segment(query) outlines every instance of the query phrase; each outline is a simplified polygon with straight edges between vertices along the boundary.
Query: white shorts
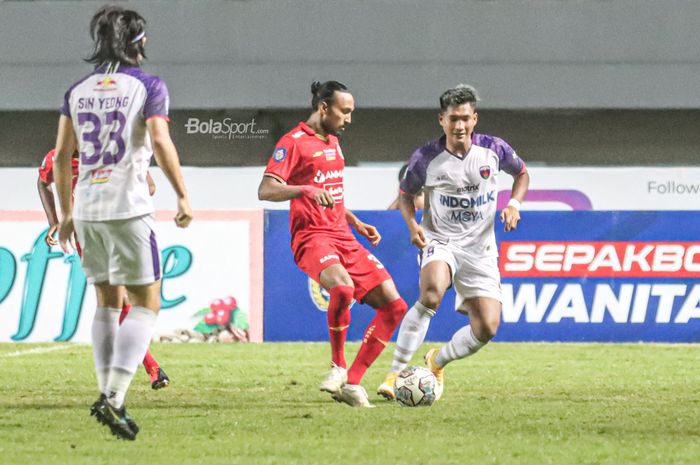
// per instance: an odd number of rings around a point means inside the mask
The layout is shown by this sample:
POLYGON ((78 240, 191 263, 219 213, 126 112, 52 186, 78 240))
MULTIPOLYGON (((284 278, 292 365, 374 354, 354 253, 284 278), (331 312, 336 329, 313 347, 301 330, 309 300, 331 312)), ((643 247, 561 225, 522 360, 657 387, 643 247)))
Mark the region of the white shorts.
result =
POLYGON ((152 214, 121 220, 99 221, 88 221, 74 220, 77 237, 82 250, 82 266, 89 284, 108 282, 112 285, 143 285, 157 282, 161 277, 160 253, 153 228, 155 219, 152 214))
POLYGON ((474 256, 467 251, 451 244, 432 240, 423 250, 421 254, 421 268, 434 261, 443 261, 449 265, 452 276, 452 283, 456 292, 455 307, 458 311, 465 299, 476 297, 489 297, 502 302, 502 295, 497 256, 474 256))

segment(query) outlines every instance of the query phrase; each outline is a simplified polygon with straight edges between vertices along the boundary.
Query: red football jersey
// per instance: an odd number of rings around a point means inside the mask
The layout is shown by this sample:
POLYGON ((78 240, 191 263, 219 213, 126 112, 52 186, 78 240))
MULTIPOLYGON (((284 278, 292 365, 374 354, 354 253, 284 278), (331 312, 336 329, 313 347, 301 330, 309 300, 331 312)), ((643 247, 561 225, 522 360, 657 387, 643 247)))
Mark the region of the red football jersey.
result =
MULTIPOLYGON (((55 149, 51 149, 45 156, 39 169, 39 176, 42 181, 47 184, 51 184, 54 182, 53 171, 53 162, 55 153, 55 149)), ((79 165, 79 160, 76 158, 72 158, 71 162, 72 172, 72 186, 74 189, 77 182, 79 165)))
POLYGON ((343 174, 344 175, 344 158, 336 136, 330 135, 325 138, 317 134, 303 122, 282 137, 278 142, 264 174, 271 176, 289 185, 300 186, 308 185, 324 189, 330 192, 335 201, 334 208, 321 207, 311 199, 304 197, 292 199, 290 203, 290 227, 292 238, 292 249, 295 250, 308 236, 321 234, 343 239, 355 239, 345 218, 343 174))

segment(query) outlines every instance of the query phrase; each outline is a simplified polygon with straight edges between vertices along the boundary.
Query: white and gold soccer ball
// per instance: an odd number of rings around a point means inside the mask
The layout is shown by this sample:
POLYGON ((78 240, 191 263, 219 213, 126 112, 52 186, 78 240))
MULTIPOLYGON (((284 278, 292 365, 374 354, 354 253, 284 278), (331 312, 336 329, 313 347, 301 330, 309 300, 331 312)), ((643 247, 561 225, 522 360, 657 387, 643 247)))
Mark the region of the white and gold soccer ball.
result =
POLYGON ((437 381, 433 373, 425 367, 415 366, 410 366, 401 371, 396 377, 394 389, 396 399, 400 405, 408 407, 429 406, 435 402, 436 396, 435 392, 437 381))

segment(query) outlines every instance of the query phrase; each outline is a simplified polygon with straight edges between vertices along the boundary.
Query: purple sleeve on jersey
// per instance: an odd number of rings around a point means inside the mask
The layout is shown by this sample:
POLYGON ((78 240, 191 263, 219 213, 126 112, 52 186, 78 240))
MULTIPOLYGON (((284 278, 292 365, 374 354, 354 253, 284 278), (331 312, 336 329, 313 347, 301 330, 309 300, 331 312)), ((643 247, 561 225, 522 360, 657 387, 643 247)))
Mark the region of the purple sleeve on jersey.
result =
POLYGON ((69 102, 71 91, 71 90, 68 90, 65 94, 63 104, 60 108, 59 113, 71 119, 69 102))
POLYGON ((164 81, 157 77, 153 76, 143 83, 146 85, 147 95, 143 110, 144 119, 147 119, 153 116, 163 116, 167 117, 169 112, 169 96, 167 88, 164 81))
POLYGON ((407 169, 403 179, 400 183, 400 189, 404 192, 415 195, 419 193, 426 181, 427 170, 428 166, 433 159, 444 150, 444 137, 430 142, 419 148, 411 155, 407 169))
POLYGON ((519 157, 511 146, 503 140, 499 138, 482 134, 474 134, 472 140, 474 144, 491 150, 497 154, 499 161, 499 170, 507 173, 513 176, 520 174, 524 168, 524 161, 519 157))

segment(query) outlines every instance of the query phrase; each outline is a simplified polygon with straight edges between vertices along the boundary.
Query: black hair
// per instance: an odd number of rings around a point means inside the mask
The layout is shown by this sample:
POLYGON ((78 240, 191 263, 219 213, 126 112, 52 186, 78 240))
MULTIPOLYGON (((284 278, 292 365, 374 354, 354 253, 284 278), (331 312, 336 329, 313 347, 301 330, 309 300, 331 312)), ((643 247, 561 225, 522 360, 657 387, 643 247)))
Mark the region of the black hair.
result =
POLYGON ((348 88, 342 83, 335 81, 327 81, 322 83, 315 81, 311 85, 312 100, 311 102, 312 110, 316 111, 320 103, 325 102, 329 104, 333 101, 335 91, 343 92, 349 92, 348 88))
POLYGON ((468 103, 476 110, 476 106, 479 99, 476 89, 470 85, 460 84, 453 88, 446 90, 440 97, 440 104, 441 112, 445 112, 448 107, 468 103))
POLYGON ((125 9, 119 6, 107 5, 98 10, 90 21, 90 35, 94 43, 94 49, 91 55, 84 60, 97 66, 105 62, 116 63, 131 66, 139 66, 139 55, 146 58, 143 41, 137 38, 144 35, 146 20, 136 11, 125 9))
POLYGON ((399 172, 398 177, 399 182, 401 182, 404 178, 409 165, 410 164, 406 163, 400 168, 399 172))

